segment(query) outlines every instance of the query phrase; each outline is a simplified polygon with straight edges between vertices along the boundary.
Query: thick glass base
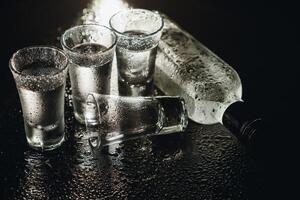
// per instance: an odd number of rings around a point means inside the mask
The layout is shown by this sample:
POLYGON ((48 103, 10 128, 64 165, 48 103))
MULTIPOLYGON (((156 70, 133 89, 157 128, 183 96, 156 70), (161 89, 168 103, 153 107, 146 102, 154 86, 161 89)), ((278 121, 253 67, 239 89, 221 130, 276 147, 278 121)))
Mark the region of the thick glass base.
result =
POLYGON ((55 149, 61 145, 64 141, 65 136, 64 129, 64 120, 63 117, 60 121, 59 119, 58 122, 47 126, 35 125, 29 124, 25 119, 25 129, 27 142, 31 148, 41 151, 47 151, 55 149))
POLYGON ((65 140, 65 137, 63 137, 60 141, 54 144, 50 145, 41 145, 41 143, 39 144, 33 143, 29 143, 31 142, 27 139, 28 144, 31 148, 36 150, 39 151, 50 151, 56 149, 62 145, 65 140))
POLYGON ((118 84, 119 90, 119 94, 122 96, 149 96, 153 94, 153 80, 150 81, 145 83, 146 84, 131 84, 127 83, 124 81, 120 80, 120 78, 119 77, 118 84))

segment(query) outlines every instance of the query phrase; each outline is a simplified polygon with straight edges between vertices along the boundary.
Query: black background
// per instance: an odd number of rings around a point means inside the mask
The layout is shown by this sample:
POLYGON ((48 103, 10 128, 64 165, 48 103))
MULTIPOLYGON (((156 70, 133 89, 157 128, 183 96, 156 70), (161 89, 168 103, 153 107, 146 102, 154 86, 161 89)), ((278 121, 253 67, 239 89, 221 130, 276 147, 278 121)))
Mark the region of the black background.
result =
MULTIPOLYGON (((147 0, 131 0, 130 3, 136 7, 159 10, 165 13, 177 22, 195 37, 236 69, 240 76, 243 84, 243 100, 251 102, 254 109, 261 113, 266 122, 266 130, 263 138, 264 144, 262 148, 254 154, 265 164, 267 182, 269 186, 265 194, 269 196, 281 198, 291 196, 294 188, 292 182, 296 177, 294 171, 296 159, 292 152, 296 152, 298 132, 296 128, 299 116, 297 115, 298 105, 299 80, 298 75, 299 61, 299 42, 297 37, 299 33, 297 29, 299 23, 296 4, 290 1, 283 1, 277 2, 256 0, 252 1, 182 0, 147 0)), ((12 106, 19 101, 12 76, 8 67, 8 61, 13 52, 22 47, 35 44, 52 44, 57 43, 56 37, 59 32, 58 27, 69 27, 89 1, 83 0, 51 0, 46 1, 30 0, 14 0, 1 3, 1 31, 0 66, 1 115, 5 117, 6 113, 2 112, 2 108, 12 106)), ((0 141, 0 151, 2 151, 1 145, 6 141, 0 141)))

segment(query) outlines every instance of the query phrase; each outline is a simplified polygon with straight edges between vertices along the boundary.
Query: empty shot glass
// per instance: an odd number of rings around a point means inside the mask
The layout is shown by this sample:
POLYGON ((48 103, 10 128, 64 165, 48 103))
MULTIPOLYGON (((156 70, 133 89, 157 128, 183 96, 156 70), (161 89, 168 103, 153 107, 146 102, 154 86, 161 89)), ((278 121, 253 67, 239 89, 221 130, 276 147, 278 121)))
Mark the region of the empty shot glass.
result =
POLYGON ((69 72, 71 83, 74 113, 76 120, 83 124, 84 124, 85 99, 90 92, 109 94, 110 90, 111 73, 115 47, 117 40, 115 33, 108 28, 104 26, 92 24, 82 25, 73 27, 65 31, 61 38, 61 45, 68 56, 70 61, 69 72))
POLYGON ((85 120, 87 132, 84 139, 88 140, 93 149, 98 149, 111 144, 119 143, 123 141, 137 138, 152 135, 159 135, 177 132, 182 132, 186 129, 188 122, 187 114, 183 98, 179 97, 160 96, 152 97, 131 97, 96 94, 94 93, 89 95, 86 102, 87 106, 86 107, 85 120))
POLYGON ((18 50, 10 59, 9 66, 15 80, 18 91, 23 113, 24 123, 27 142, 32 148, 40 150, 51 150, 61 145, 64 140, 64 98, 66 74, 67 74, 68 59, 64 52, 54 47, 38 46, 33 46, 18 50))
POLYGON ((152 93, 153 85, 153 79, 155 67, 155 62, 157 51, 157 46, 161 36, 163 25, 163 19, 159 14, 148 10, 140 9, 133 9, 129 10, 121 11, 111 17, 110 22, 111 29, 118 35, 118 41, 116 51, 118 74, 119 92, 121 95, 134 96, 145 96, 152 93))

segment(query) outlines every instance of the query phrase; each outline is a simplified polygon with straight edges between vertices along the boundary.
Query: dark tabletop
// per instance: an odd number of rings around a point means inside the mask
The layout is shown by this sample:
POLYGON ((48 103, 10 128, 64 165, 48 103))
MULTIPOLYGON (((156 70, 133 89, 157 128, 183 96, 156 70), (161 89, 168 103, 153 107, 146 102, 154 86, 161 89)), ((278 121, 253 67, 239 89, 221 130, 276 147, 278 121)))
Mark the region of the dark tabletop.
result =
POLYGON ((0 199, 265 199, 279 197, 283 193, 282 180, 290 176, 283 166, 290 155, 280 150, 289 147, 284 142, 291 139, 294 132, 292 126, 280 126, 284 124, 293 124, 294 118, 289 111, 294 111, 297 104, 292 96, 297 90, 297 77, 295 61, 298 57, 295 53, 298 48, 294 39, 297 33, 294 29, 297 19, 293 11, 294 6, 287 1, 283 4, 264 1, 254 1, 176 0, 127 0, 131 6, 162 11, 166 14, 236 69, 241 78, 243 86, 243 99, 252 103, 253 109, 257 110, 265 118, 267 130, 262 140, 264 144, 259 150, 250 151, 220 124, 205 126, 190 122, 186 133, 130 141, 120 145, 111 147, 107 154, 91 156, 84 153, 81 139, 84 132, 84 127, 76 123, 72 115, 72 110, 66 98, 66 128, 67 142, 60 148, 52 152, 40 153, 30 149, 26 144, 21 109, 13 78, 8 67, 8 60, 14 51, 23 47, 36 44, 49 44, 59 46, 59 37, 63 30, 79 22, 85 10, 102 2, 113 7, 122 4, 122 0, 49 0, 45 1, 31 0, 15 0, 1 4, 1 60, 0 77, 1 105, 0 126, 0 199))

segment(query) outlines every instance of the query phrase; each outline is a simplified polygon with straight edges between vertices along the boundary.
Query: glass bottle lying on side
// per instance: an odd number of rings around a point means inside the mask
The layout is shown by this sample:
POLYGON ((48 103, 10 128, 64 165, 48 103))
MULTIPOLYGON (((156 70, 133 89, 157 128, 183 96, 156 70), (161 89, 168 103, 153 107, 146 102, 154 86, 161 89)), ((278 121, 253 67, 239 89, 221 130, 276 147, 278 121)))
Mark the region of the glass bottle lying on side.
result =
POLYGON ((159 96, 153 97, 144 97, 122 96, 108 95, 92 93, 88 95, 86 102, 85 119, 87 132, 84 139, 89 142, 92 147, 97 148, 101 148, 108 145, 122 142, 123 141, 133 139, 144 136, 167 134, 177 132, 183 132, 186 128, 188 123, 188 119, 184 100, 180 97, 159 96))
POLYGON ((166 94, 171 96, 175 95, 182 96, 185 100, 189 118, 194 121, 201 124, 208 124, 221 123, 239 137, 247 142, 250 141, 252 136, 261 120, 254 115, 250 115, 251 110, 242 100, 242 85, 239 76, 235 70, 193 37, 172 21, 168 17, 164 16, 164 27, 158 50, 156 61, 155 82, 156 86, 166 94))

